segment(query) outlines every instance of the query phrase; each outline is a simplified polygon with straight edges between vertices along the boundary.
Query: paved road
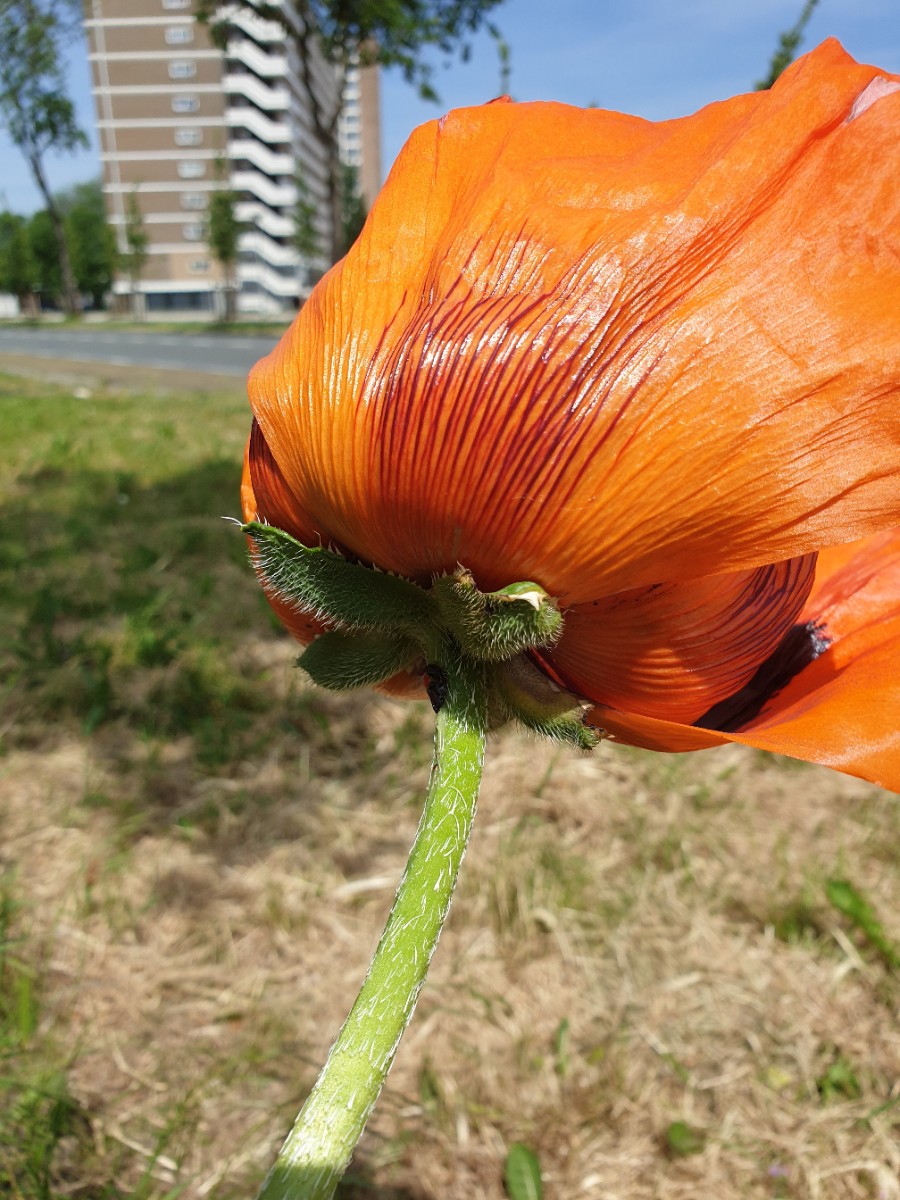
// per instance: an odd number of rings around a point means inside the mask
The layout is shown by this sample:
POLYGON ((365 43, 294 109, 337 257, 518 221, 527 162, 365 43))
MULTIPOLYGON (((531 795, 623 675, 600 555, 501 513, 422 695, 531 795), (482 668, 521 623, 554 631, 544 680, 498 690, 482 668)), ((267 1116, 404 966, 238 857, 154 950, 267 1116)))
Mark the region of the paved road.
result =
POLYGON ((239 335, 135 333, 97 329, 86 326, 77 329, 40 328, 22 327, 0 329, 0 368, 4 354, 28 355, 37 358, 56 358, 76 361, 169 368, 243 377, 257 360, 271 350, 278 338, 239 335))

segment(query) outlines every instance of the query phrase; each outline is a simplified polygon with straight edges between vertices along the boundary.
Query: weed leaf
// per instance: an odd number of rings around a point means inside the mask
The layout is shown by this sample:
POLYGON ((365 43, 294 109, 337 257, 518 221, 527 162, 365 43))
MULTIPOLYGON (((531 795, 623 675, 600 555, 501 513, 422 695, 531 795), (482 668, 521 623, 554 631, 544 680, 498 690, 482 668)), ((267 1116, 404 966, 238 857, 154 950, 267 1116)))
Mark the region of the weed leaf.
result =
POLYGON ((505 1186, 509 1200, 542 1200, 543 1194, 541 1171, 538 1157, 530 1148, 520 1143, 514 1143, 509 1149, 505 1166, 505 1186))
POLYGON ((852 923, 882 957, 889 968, 895 970, 900 968, 900 953, 887 936, 883 926, 874 909, 861 893, 849 881, 841 879, 830 879, 826 885, 826 894, 828 901, 852 923))

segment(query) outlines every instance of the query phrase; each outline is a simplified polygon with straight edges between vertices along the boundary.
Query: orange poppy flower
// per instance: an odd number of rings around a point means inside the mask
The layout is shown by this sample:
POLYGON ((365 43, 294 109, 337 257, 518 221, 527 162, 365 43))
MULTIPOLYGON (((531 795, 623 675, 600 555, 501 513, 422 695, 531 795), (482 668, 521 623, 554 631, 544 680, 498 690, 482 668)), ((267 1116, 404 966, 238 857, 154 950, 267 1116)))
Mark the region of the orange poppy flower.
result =
MULTIPOLYGON (((856 63, 832 40, 793 64, 771 91, 740 96, 683 119, 660 123, 555 104, 501 102, 451 113, 413 133, 352 252, 323 279, 278 347, 250 375, 254 420, 245 472, 244 513, 424 584, 462 563, 485 591, 530 578, 559 600, 567 617, 562 640, 537 658, 548 674, 595 704, 593 719, 620 740, 668 751, 739 741, 828 764, 900 789, 900 402, 900 80, 856 63)), ((318 627, 282 610, 294 634, 308 642, 318 627)))

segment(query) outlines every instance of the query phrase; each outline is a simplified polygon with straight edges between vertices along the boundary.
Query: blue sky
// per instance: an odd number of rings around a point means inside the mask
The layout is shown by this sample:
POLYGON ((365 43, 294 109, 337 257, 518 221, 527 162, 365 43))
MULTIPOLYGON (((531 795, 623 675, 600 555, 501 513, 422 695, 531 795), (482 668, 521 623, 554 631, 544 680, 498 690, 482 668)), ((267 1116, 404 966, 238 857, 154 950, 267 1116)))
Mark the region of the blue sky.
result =
MULTIPOLYGON (((592 104, 659 119, 685 115, 710 102, 747 90, 765 73, 780 32, 795 23, 803 0, 598 0, 506 0, 492 14, 511 48, 511 92, 516 99, 552 99, 579 105, 592 104)), ((413 128, 449 108, 483 102, 498 93, 500 76, 497 51, 490 37, 477 37, 469 63, 446 67, 436 58, 435 83, 442 105, 425 104, 399 76, 386 73, 382 80, 383 162, 385 172, 413 128)), ((809 49, 828 36, 836 36, 855 58, 900 74, 900 0, 821 0, 808 27, 803 49, 809 49)), ((90 151, 47 160, 48 174, 55 190, 99 174, 85 45, 72 45, 68 79, 82 125, 92 138, 90 151)), ((0 207, 28 214, 41 204, 19 152, 0 134, 0 207)))

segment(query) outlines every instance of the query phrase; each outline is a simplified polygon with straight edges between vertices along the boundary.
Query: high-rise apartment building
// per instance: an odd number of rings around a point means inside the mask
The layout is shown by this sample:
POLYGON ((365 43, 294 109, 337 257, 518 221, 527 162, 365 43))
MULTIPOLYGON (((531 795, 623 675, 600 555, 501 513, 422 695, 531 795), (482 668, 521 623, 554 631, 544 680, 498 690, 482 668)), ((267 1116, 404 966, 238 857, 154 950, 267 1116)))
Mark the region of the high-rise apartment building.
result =
MULTIPOLYGON (((219 307, 225 279, 208 246, 208 214, 212 193, 227 186, 237 194, 236 215, 243 225, 237 267, 239 310, 267 315, 291 312, 328 262, 310 243, 310 223, 324 254, 329 246, 325 154, 315 135, 309 98, 302 82, 295 47, 281 25, 244 9, 233 12, 234 31, 224 52, 214 46, 205 27, 194 20, 192 0, 87 0, 85 17, 108 211, 122 252, 126 252, 130 215, 137 204, 148 252, 138 288, 148 310, 207 310, 219 307), (306 214, 305 254, 297 248, 298 203, 306 214)), ((313 63, 313 84, 324 108, 335 106, 343 88, 344 103, 339 135, 342 158, 357 169, 363 195, 370 204, 380 183, 377 69, 354 70, 343 81, 324 59, 313 63)), ((132 286, 124 277, 114 285, 118 295, 128 296, 132 286)), ((287 20, 296 19, 292 0, 280 0, 287 20)))

